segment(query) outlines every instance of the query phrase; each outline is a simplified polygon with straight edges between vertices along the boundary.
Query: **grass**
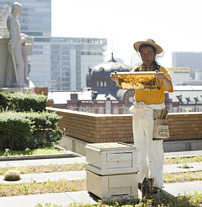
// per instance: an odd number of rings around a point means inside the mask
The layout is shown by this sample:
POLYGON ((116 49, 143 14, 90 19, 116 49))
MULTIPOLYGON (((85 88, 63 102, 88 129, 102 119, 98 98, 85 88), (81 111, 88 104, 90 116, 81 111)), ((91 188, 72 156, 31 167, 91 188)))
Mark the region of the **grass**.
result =
MULTIPOLYGON (((14 184, 16 183, 12 182, 8 184, 0 184, 0 197, 5 196, 14 196, 21 195, 49 193, 72 192, 70 191, 81 191, 86 190, 86 180, 79 180, 69 181, 65 179, 62 179, 58 181, 50 181, 38 183, 35 181, 24 183, 18 184, 14 184)), ((201 171, 197 172, 190 172, 176 173, 172 173, 164 174, 164 179, 165 183, 180 182, 186 182, 191 181, 202 180, 201 175, 201 171)))
POLYGON ((9 170, 16 170, 20 172, 20 174, 24 174, 41 173, 46 173, 57 172, 74 171, 78 171, 85 170, 85 163, 75 163, 71 164, 61 164, 63 165, 55 164, 56 165, 51 164, 46 166, 47 165, 37 166, 28 166, 12 167, 8 167, 0 168, 0 175, 4 175, 5 172, 9 170))
POLYGON ((164 164, 178 164, 187 163, 198 162, 202 162, 202 156, 195 156, 193 157, 182 157, 172 158, 168 158, 164 159, 164 164))
POLYGON ((0 184, 0 197, 11 196, 15 196, 32 194, 36 194, 53 193, 69 192, 76 191, 81 191, 86 190, 86 181, 84 180, 77 180, 69 181, 65 179, 61 179, 57 181, 50 181, 38 183, 35 181, 25 183, 17 184, 12 183, 10 184, 0 184))
MULTIPOLYGON (((13 150, 5 149, 5 151, 0 151, 0 156, 15 156, 32 155, 39 155, 56 154, 61 154, 65 152, 58 150, 53 147, 50 148, 43 148, 35 149, 31 150, 28 148, 22 151, 15 151, 13 150)), ((195 156, 193 157, 184 157, 172 158, 168 158, 164 159, 164 164, 178 164, 185 163, 198 162, 202 162, 202 156, 195 156)))
MULTIPOLYGON (((200 206, 201 203, 202 205, 202 194, 195 192, 194 195, 189 194, 189 195, 180 196, 176 197, 163 193, 145 198, 144 198, 140 200, 135 199, 129 200, 113 201, 106 202, 107 205, 119 207, 117 206, 133 207, 131 206, 140 207, 149 207, 153 206, 158 207, 196 207, 200 206)), ((73 205, 70 207, 75 207, 79 205, 73 205)))
POLYGON ((201 181, 202 179, 202 171, 196 171, 194 172, 188 171, 186 172, 182 172, 170 173, 166 173, 163 175, 163 179, 165 183, 173 183, 186 182, 197 181, 201 181))
POLYGON ((26 150, 18 151, 7 149, 4 150, 6 151, 0 151, 0 156, 15 156, 32 155, 39 155, 56 154, 61 154, 65 152, 61 151, 60 151, 52 147, 53 148, 45 148, 41 149, 43 148, 35 149, 32 150, 28 148, 24 149, 26 150))
MULTIPOLYGON (((100 202, 96 205, 77 203, 71 204, 70 207, 92 207, 90 206, 105 207, 112 206, 117 207, 121 206, 128 207, 133 207, 131 206, 140 207, 176 207, 180 206, 185 207, 197 207, 202 206, 202 194, 196 193, 193 195, 187 195, 175 197, 167 195, 162 193, 156 196, 153 196, 149 198, 145 198, 141 200, 135 199, 127 200, 123 200, 116 202, 100 202)), ((34 181, 27 183, 17 184, 13 183, 7 184, 0 184, 0 197, 5 196, 12 196, 33 194, 52 193, 56 193, 76 191, 81 191, 86 190, 86 180, 79 180, 69 181, 65 179, 63 179, 56 181, 50 181, 38 183, 34 181)), ((0 168, 0 175, 3 175, 7 170, 12 169, 18 170, 21 174, 36 173, 56 172, 69 171, 77 171, 85 169, 85 163, 73 163, 75 164, 61 165, 33 166, 21 167, 10 167, 0 168)), ((202 171, 193 172, 187 171, 188 172, 168 173, 164 174, 164 183, 170 183, 185 182, 202 180, 202 171)), ((27 149, 24 151, 12 151, 10 150, 0 151, 0 156, 33 155, 46 154, 50 154, 63 153, 63 152, 53 149, 41 149, 33 150, 27 149)), ((202 156, 194 156, 196 157, 176 158, 168 158, 164 160, 164 164, 178 164, 196 162, 202 162, 202 156)), ((46 203, 45 206, 39 204, 35 207, 63 207, 50 203, 46 203)))
MULTIPOLYGON (((164 193, 159 194, 159 195, 141 199, 132 199, 128 200, 126 199, 118 201, 111 201, 105 202, 99 201, 98 204, 94 205, 93 204, 73 203, 68 206, 73 207, 200 207, 202 204, 202 194, 195 192, 194 195, 188 194, 190 195, 185 195, 176 197, 168 195, 164 193)), ((34 207, 65 207, 64 206, 52 204, 50 203, 46 203, 45 206, 44 206, 42 204, 38 204, 34 207)))
MULTIPOLYGON (((67 164, 59 165, 53 165, 53 164, 45 166, 28 166, 14 167, 10 167, 0 168, 0 175, 2 175, 7 171, 11 169, 14 170, 18 170, 21 174, 36 173, 40 173, 57 172, 72 171, 76 171, 85 170, 85 164, 83 163, 73 163, 75 164, 71 164, 65 165, 67 164)), ((164 165, 165 164, 174 164, 195 162, 202 162, 202 156, 195 156, 197 157, 183 158, 173 158, 165 159, 164 165)), ((43 149, 42 151, 45 153, 52 152, 50 153, 54 153, 56 151, 54 150, 43 149)), ((33 150, 33 154, 34 153, 38 154, 40 152, 40 148, 39 150, 33 150)))

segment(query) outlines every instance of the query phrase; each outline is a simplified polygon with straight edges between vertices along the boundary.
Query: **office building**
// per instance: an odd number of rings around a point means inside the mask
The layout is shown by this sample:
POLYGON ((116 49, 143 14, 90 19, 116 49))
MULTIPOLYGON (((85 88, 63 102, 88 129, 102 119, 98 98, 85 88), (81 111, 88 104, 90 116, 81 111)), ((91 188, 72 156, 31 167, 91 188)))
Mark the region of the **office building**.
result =
POLYGON ((174 86, 181 85, 186 81, 186 82, 190 80, 190 71, 189 67, 174 67, 172 68, 167 68, 169 71, 169 73, 172 79, 172 82, 174 86))
MULTIPOLYGON (((91 38, 83 38, 55 37, 51 37, 51 0, 19 0, 18 2, 22 4, 23 8, 22 13, 18 18, 21 26, 21 32, 34 37, 34 42, 33 53, 30 57, 31 70, 30 71, 29 77, 36 87, 47 87, 51 90, 81 90, 81 88, 86 86, 86 82, 85 78, 88 68, 103 61, 103 53, 106 51, 107 39, 91 38)), ((15 0, 4 0, 0 2, 0 12, 7 4, 11 8, 12 4, 15 0)))
POLYGON ((173 52, 172 55, 172 67, 189 67, 190 69, 190 75, 193 80, 195 77, 195 71, 197 70, 201 70, 202 68, 202 52, 173 52))
MULTIPOLYGON (((51 26, 51 0, 18 0, 17 2, 21 3, 23 7, 22 14, 18 18, 20 23, 21 33, 34 37, 34 41, 33 52, 31 56, 29 57, 31 66, 29 77, 31 79, 35 86, 49 87, 50 81, 50 48, 51 26)), ((4 0, 0 2, 0 12, 6 4, 11 11, 12 5, 15 1, 13 0, 4 0)))
POLYGON ((56 37, 52 37, 50 42, 51 52, 51 79, 50 90, 54 91, 57 90, 72 90, 70 91, 80 90, 86 86, 86 75, 88 72, 88 68, 99 63, 103 61, 103 54, 106 50, 107 43, 107 39, 93 38, 84 38, 56 37))
POLYGON ((49 87, 51 78, 50 76, 51 72, 51 60, 50 55, 51 53, 50 48, 50 44, 51 38, 49 37, 35 37, 34 40, 33 53, 30 57, 30 62, 31 68, 29 76, 30 79, 30 81, 31 79, 35 86, 40 87, 49 87))
MULTIPOLYGON (((51 0, 18 0, 17 2, 21 3, 23 7, 23 9, 22 14, 18 17, 20 24, 21 28, 21 32, 31 36, 51 36, 51 0)), ((0 10, 2 10, 4 6, 4 5, 8 5, 11 9, 12 4, 16 1, 14 0, 1 0, 0 3, 0 10)))
POLYGON ((135 90, 125 90, 121 89, 117 86, 115 82, 110 79, 110 73, 117 71, 122 72, 129 72, 132 67, 122 63, 115 60, 112 54, 112 58, 107 62, 102 62, 96 65, 89 68, 88 72, 85 77, 86 77, 87 87, 81 91, 69 92, 53 92, 49 92, 48 97, 52 102, 52 106, 56 108, 61 108, 68 109, 76 111, 81 111, 99 114, 129 114, 129 107, 134 103, 134 98, 135 90))

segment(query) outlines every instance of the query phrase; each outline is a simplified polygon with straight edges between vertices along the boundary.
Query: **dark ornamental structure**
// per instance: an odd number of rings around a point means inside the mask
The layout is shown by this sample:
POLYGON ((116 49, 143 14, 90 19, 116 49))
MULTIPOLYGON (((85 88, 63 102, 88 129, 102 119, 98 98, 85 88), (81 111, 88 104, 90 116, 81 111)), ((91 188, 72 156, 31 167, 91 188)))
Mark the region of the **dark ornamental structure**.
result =
POLYGON ((125 64, 116 61, 113 57, 113 52, 112 57, 108 62, 104 62, 93 67, 89 68, 88 74, 86 76, 86 83, 87 87, 83 88, 83 92, 74 92, 70 93, 70 97, 67 101, 67 108, 72 110, 89 112, 99 114, 129 114, 129 108, 134 101, 134 97, 135 91, 133 90, 123 90, 118 87, 115 82, 110 79, 110 74, 116 71, 129 72, 131 69, 131 67, 125 64))
MULTIPOLYGON (((82 91, 69 92, 59 91, 55 92, 51 91, 48 96, 52 103, 52 107, 59 108, 68 109, 76 111, 81 111, 99 114, 126 114, 130 113, 129 110, 134 101, 135 90, 123 90, 118 87, 115 82, 110 79, 110 74, 115 71, 124 72, 129 72, 131 69, 131 67, 119 62, 114 59, 112 54, 111 58, 108 62, 104 62, 95 66, 90 68, 86 76, 86 83, 87 87, 82 89, 82 91)), ((178 86, 174 86, 174 93, 165 93, 165 104, 167 109, 169 113, 192 112, 202 112, 202 85, 188 85, 186 86, 180 85, 178 86)))

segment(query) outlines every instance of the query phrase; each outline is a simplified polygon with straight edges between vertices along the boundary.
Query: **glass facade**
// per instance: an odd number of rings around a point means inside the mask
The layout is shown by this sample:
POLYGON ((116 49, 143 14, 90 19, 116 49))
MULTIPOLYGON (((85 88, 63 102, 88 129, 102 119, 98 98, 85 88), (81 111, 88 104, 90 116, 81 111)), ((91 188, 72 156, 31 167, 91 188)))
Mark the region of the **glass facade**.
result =
POLYGON ((81 90, 81 88, 86 87, 86 75, 88 72, 88 68, 98 64, 103 61, 103 53, 106 49, 107 39, 91 38, 70 38, 52 37, 51 40, 51 83, 50 90, 81 90))
MULTIPOLYGON (((19 18, 19 20, 21 28, 21 32, 26 34, 30 36, 51 36, 51 0, 18 0, 17 2, 21 3, 23 7, 22 13, 19 18)), ((7 4, 11 11, 11 7, 15 0, 1 0, 0 3, 0 10, 2 10, 5 4, 6 5, 7 4)))
MULTIPOLYGON (((33 53, 30 57, 31 68, 29 77, 36 87, 47 87, 51 90, 79 90, 84 87, 86 87, 86 75, 88 72, 88 68, 98 64, 103 61, 103 53, 106 49, 107 41, 106 39, 92 38, 51 37, 51 0, 18 0, 18 2, 22 4, 23 8, 22 13, 18 18, 21 26, 21 32, 34 37, 33 53)), ((6 4, 7 5, 11 8, 11 7, 15 0, 0 0, 0 12, 6 4)))
POLYGON ((192 78, 193 80, 195 77, 195 70, 200 69, 202 69, 202 52, 173 52, 172 55, 172 67, 189 67, 190 69, 190 75, 192 78))
POLYGON ((50 55, 50 42, 51 38, 49 37, 41 37, 39 38, 35 37, 33 50, 33 54, 30 56, 31 64, 31 69, 29 77, 32 81, 36 87, 49 87, 50 83, 50 70, 51 66, 50 55))

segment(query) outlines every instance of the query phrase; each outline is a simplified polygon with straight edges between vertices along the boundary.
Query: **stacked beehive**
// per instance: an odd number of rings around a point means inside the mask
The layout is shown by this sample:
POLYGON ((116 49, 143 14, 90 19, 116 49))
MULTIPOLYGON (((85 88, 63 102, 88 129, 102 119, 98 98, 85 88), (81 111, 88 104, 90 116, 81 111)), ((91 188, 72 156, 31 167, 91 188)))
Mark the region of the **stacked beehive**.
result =
POLYGON ((98 143, 94 144, 86 144, 86 169, 87 191, 92 193, 102 199, 102 200, 132 198, 138 198, 138 187, 137 174, 138 170, 137 163, 137 151, 136 146, 122 143, 98 143))

